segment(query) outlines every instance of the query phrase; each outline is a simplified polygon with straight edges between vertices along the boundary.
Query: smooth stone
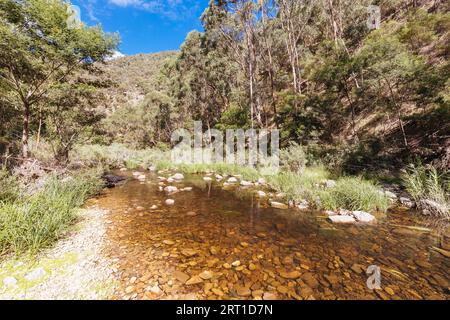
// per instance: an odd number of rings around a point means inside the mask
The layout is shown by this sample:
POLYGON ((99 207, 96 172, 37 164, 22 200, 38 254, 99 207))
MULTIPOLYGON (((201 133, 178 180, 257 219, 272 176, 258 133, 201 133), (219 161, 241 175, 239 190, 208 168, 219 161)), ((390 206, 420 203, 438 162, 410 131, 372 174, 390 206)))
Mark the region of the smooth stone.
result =
POLYGON ((183 272, 179 271, 175 271, 173 274, 174 278, 183 283, 185 283, 189 280, 190 276, 187 274, 183 272))
POLYGON ((332 221, 330 222, 336 223, 340 223, 344 224, 351 223, 355 223, 356 221, 354 217, 352 216, 332 215, 334 216, 328 216, 328 219, 332 221))
POLYGON ((392 288, 388 287, 385 287, 384 289, 389 295, 393 296, 395 293, 392 288))
POLYGON ((144 207, 140 206, 136 207, 136 210, 139 211, 143 211, 146 209, 144 207))
POLYGON ((257 196, 261 198, 263 198, 267 196, 267 194, 263 191, 257 191, 257 196))
POLYGON ((273 207, 279 209, 287 209, 289 208, 288 205, 284 204, 285 203, 275 202, 273 201, 269 204, 273 207))
POLYGON ((125 168, 120 168, 120 171, 123 172, 127 171, 129 169, 125 168))
POLYGON ((193 211, 190 211, 185 214, 188 216, 192 216, 190 217, 194 216, 197 216, 198 214, 197 213, 193 211))
POLYGON ((323 212, 329 217, 330 216, 334 216, 339 215, 339 213, 331 210, 327 210, 323 212))
POLYGON ((385 192, 384 190, 384 196, 385 194, 388 198, 393 199, 397 199, 397 195, 394 193, 390 191, 386 190, 385 192))
POLYGON ((173 193, 178 191, 178 188, 174 186, 168 186, 164 188, 164 192, 165 191, 168 193, 173 193))
POLYGON ((141 173, 140 172, 136 172, 136 171, 131 174, 136 177, 141 175, 141 173))
POLYGON ((180 173, 177 173, 172 176, 171 177, 172 179, 177 180, 182 180, 184 179, 184 175, 180 173))
POLYGON ((138 178, 138 180, 146 180, 146 176, 144 175, 139 175, 138 178))
POLYGON ((234 267, 237 267, 241 265, 241 262, 238 260, 234 261, 231 265, 234 267))
POLYGON ((251 292, 250 288, 246 287, 238 286, 236 288, 236 292, 238 296, 246 297, 250 296, 252 292, 251 292))
POLYGON ((276 288, 279 293, 283 294, 287 294, 289 290, 288 289, 287 287, 281 285, 276 288))
POLYGON ((152 210, 154 210, 158 208, 158 206, 157 205, 153 205, 149 208, 152 210))
POLYGON ((223 178, 224 177, 218 174, 216 175, 215 176, 216 180, 222 180, 223 178))
POLYGON ((204 271, 203 272, 199 274, 199 277, 203 279, 204 280, 208 280, 212 278, 213 277, 213 273, 209 271, 206 270, 204 271))
POLYGON ((370 223, 376 221, 376 218, 372 215, 369 213, 362 211, 353 211, 352 213, 354 217, 355 217, 357 221, 365 223, 370 223))
POLYGON ((191 257, 199 254, 198 253, 196 250, 190 249, 182 249, 181 252, 181 254, 187 257, 191 257))
POLYGON ((46 271, 42 268, 38 268, 29 273, 25 276, 25 279, 29 281, 32 281, 42 277, 46 275, 46 271))
POLYGON ((203 279, 198 276, 194 276, 190 278, 186 283, 186 285, 192 285, 199 284, 203 282, 203 279))
POLYGON ((230 177, 227 181, 228 183, 233 184, 238 183, 238 179, 234 177, 230 177))
POLYGON ((282 271, 279 273, 281 277, 282 277, 286 279, 294 280, 300 277, 301 275, 301 273, 300 272, 295 270, 295 271, 288 272, 282 271))
POLYGON ((167 199, 166 201, 165 199, 165 204, 168 205, 174 205, 175 203, 176 202, 172 199, 167 199))
POLYGON ((213 180, 211 177, 206 177, 208 176, 204 177, 203 176, 203 180, 207 182, 209 182, 213 180))
POLYGON ((269 292, 265 292, 263 295, 263 300, 277 300, 277 295, 273 293, 269 292))
POLYGON ((191 187, 186 187, 180 190, 184 191, 191 191, 194 189, 191 187))
POLYGON ((257 183, 261 185, 265 185, 266 184, 266 180, 263 178, 259 178, 257 181, 257 183))
POLYGON ((245 180, 242 180, 240 184, 241 186, 245 186, 245 187, 249 186, 253 186, 253 183, 245 180))
POLYGON ((13 277, 8 276, 3 279, 3 284, 6 286, 13 286, 17 284, 17 279, 13 277))

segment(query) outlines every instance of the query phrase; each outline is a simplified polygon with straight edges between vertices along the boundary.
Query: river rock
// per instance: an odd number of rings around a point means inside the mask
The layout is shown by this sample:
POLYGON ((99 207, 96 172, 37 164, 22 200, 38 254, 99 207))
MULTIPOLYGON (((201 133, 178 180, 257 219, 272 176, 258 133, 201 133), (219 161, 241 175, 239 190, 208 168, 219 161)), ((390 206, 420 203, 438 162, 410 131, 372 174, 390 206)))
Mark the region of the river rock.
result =
POLYGON ((301 275, 301 273, 299 271, 295 270, 290 272, 282 271, 279 273, 281 277, 286 278, 284 279, 294 280, 300 277, 301 275))
POLYGON ((352 214, 356 219, 356 220, 360 222, 367 223, 375 222, 376 220, 376 218, 372 215, 369 213, 362 211, 353 211, 352 214))
POLYGON ((154 210, 158 208, 158 206, 157 205, 153 205, 149 208, 152 210, 154 210))
POLYGON ((198 251, 191 249, 182 249, 181 252, 181 254, 187 257, 192 257, 198 255, 198 251))
POLYGON ((146 180, 146 176, 144 175, 139 175, 137 178, 137 179, 142 181, 146 180))
POLYGON ((168 184, 169 183, 177 182, 176 181, 176 180, 170 177, 167 179, 168 184))
POLYGON ((411 199, 404 197, 399 197, 401 198, 399 200, 401 204, 408 208, 412 208, 414 207, 414 203, 411 199))
POLYGON ((3 279, 3 284, 6 286, 15 286, 17 283, 17 279, 13 277, 8 276, 3 279))
POLYGON ((267 195, 264 191, 258 190, 256 193, 259 198, 263 198, 267 196, 267 195))
POLYGON ((386 190, 384 191, 384 195, 388 197, 388 198, 393 200, 397 199, 397 195, 394 193, 390 191, 386 190))
POLYGON ((332 221, 330 222, 336 223, 340 223, 344 224, 355 223, 356 221, 354 217, 353 216, 339 215, 331 215, 333 216, 328 216, 328 219, 332 221))
POLYGON ((38 268, 34 270, 26 275, 25 274, 25 279, 29 281, 32 281, 42 277, 46 275, 46 271, 42 268, 38 268))
POLYGON ((183 272, 179 271, 175 271, 173 274, 174 278, 183 283, 185 283, 189 280, 190 276, 187 274, 183 272))
POLYGON ((136 172, 136 171, 131 174, 136 177, 137 177, 141 175, 141 173, 140 172, 136 172))
POLYGON ((174 205, 175 204, 175 200, 171 199, 167 199, 166 201, 165 199, 165 204, 171 206, 169 205, 174 205))
POLYGON ((227 181, 227 183, 231 184, 235 184, 238 183, 238 179, 234 177, 230 177, 227 181))
POLYGON ((202 178, 204 179, 203 180, 207 182, 209 182, 213 180, 211 177, 206 176, 202 178))
POLYGON ((178 191, 178 188, 174 186, 168 186, 164 188, 164 191, 168 193, 174 193, 178 191))
POLYGON ((203 272, 199 274, 199 277, 203 279, 204 280, 208 280, 212 278, 213 277, 213 273, 210 271, 207 270, 203 271, 203 272))
POLYGON ((198 276, 194 276, 190 278, 186 283, 186 285, 192 285, 199 284, 203 282, 203 279, 198 276))
POLYGON ((289 207, 288 205, 283 203, 273 201, 269 203, 271 204, 270 205, 275 208, 280 209, 288 209, 289 207))
POLYGON ((148 170, 153 172, 156 171, 156 167, 152 165, 153 166, 149 166, 148 169, 148 170))
POLYGON ((237 267, 241 265, 241 262, 238 260, 234 261, 231 265, 234 267, 237 267))
POLYGON ((184 175, 180 173, 177 173, 172 176, 171 177, 172 179, 176 180, 180 181, 178 180, 182 180, 184 179, 184 175))
POLYGON ((309 205, 307 201, 305 200, 304 200, 300 202, 297 206, 298 209, 304 211, 304 210, 308 210, 309 209, 309 205))
POLYGON ((123 172, 127 171, 129 169, 125 168, 120 168, 120 171, 123 172))
POLYGON ((364 266, 355 263, 351 266, 351 270, 358 274, 360 274, 364 272, 364 266))
POLYGON ((211 291, 216 295, 220 297, 224 295, 224 293, 221 289, 217 288, 212 288, 211 291))
POLYGON ((427 215, 444 216, 448 214, 450 208, 444 205, 432 200, 427 199, 419 200, 418 207, 422 210, 422 214, 427 215))
POLYGON ((240 184, 242 186, 246 187, 253 186, 253 183, 249 181, 243 180, 242 180, 240 184))
POLYGON ((265 185, 266 184, 266 180, 265 179, 261 177, 261 179, 260 177, 257 181, 257 183, 261 185, 265 185))
POLYGON ((192 191, 193 189, 193 187, 186 187, 181 189, 183 191, 192 191))
POLYGON ((197 213, 193 211, 190 211, 186 213, 186 215, 191 217, 199 215, 197 213))

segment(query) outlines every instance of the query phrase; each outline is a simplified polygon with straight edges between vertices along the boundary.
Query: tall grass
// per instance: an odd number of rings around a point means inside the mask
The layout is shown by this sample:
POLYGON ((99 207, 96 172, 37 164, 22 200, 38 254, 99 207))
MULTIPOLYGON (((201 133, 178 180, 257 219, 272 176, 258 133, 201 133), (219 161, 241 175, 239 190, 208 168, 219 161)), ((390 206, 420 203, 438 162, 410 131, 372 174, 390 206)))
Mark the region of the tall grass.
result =
POLYGON ((0 254, 12 252, 18 254, 29 252, 35 252, 50 245, 59 238, 64 231, 73 223, 76 218, 77 208, 83 204, 86 199, 99 191, 104 186, 98 171, 90 171, 60 180, 62 179, 55 176, 50 177, 43 188, 39 192, 28 196, 24 195, 14 200, 8 200, 0 203, 0 254))
POLYGON ((418 165, 411 165, 402 177, 405 186, 407 190, 411 195, 421 210, 426 210, 430 213, 450 220, 450 181, 448 173, 439 173, 435 167, 431 166, 427 168, 420 164, 418 165))

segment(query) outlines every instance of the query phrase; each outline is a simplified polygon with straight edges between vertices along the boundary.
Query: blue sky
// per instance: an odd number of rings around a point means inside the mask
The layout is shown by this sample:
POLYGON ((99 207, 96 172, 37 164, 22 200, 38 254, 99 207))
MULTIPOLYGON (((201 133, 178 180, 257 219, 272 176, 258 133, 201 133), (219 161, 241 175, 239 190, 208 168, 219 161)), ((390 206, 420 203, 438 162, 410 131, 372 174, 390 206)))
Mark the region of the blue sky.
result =
POLYGON ((80 8, 82 21, 89 25, 101 24, 106 32, 119 32, 121 39, 120 52, 127 55, 142 53, 149 53, 161 51, 178 49, 183 42, 188 32, 195 29, 202 30, 199 18, 208 4, 209 0, 93 0, 71 0, 72 4, 76 5, 80 8))

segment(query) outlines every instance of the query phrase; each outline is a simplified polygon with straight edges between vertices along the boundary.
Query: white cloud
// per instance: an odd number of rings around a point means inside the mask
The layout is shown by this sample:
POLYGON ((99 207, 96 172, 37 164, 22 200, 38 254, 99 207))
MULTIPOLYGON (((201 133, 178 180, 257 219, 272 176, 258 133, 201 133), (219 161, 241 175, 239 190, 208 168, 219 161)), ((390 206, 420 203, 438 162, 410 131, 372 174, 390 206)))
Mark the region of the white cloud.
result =
POLYGON ((148 12, 165 16, 173 20, 184 18, 188 16, 191 16, 197 12, 199 8, 199 3, 194 0, 108 0, 110 4, 122 7, 133 7, 137 9, 144 10, 148 12))

